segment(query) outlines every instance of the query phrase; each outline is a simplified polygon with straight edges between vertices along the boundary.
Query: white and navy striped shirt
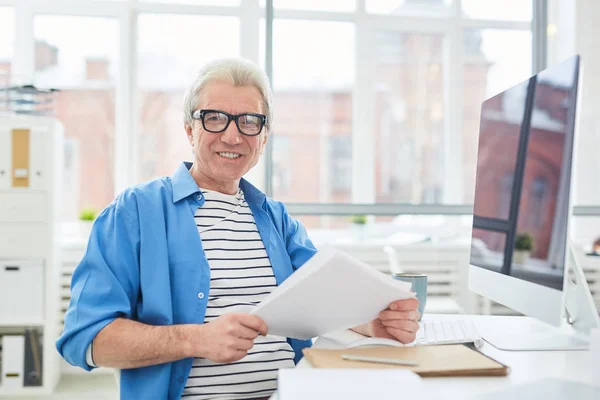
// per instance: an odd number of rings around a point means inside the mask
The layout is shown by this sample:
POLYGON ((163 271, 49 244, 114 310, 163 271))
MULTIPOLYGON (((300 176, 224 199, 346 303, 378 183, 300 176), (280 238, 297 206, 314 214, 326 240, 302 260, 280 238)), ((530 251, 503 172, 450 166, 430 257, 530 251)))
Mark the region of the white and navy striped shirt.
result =
MULTIPOLYGON (((211 271, 210 289, 205 319, 205 324, 227 312, 247 312, 269 294, 277 285, 269 259, 255 223, 254 218, 240 189, 236 195, 228 195, 213 191, 201 190, 205 198, 205 204, 197 210, 194 216, 211 271)), ((294 366, 294 352, 284 337, 268 335, 264 337, 259 335, 255 340, 255 346, 248 351, 247 356, 236 362, 223 364, 200 358, 194 359, 191 371, 182 396, 186 399, 244 399, 269 397, 277 387, 277 370, 281 368, 290 368, 294 366)))

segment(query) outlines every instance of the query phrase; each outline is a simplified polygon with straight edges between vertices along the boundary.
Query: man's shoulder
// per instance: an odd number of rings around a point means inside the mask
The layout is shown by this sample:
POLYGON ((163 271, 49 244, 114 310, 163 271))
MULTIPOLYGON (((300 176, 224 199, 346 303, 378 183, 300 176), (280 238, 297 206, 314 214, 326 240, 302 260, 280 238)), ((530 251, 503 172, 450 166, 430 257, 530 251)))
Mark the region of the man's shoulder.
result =
POLYGON ((172 201, 172 185, 169 177, 161 177, 132 186, 126 189, 117 196, 112 204, 117 210, 124 210, 129 213, 141 207, 156 206, 163 204, 167 201, 172 201))
POLYGON ((278 215, 284 215, 288 213, 287 208, 283 202, 274 199, 269 197, 265 197, 266 201, 267 208, 271 210, 278 215))

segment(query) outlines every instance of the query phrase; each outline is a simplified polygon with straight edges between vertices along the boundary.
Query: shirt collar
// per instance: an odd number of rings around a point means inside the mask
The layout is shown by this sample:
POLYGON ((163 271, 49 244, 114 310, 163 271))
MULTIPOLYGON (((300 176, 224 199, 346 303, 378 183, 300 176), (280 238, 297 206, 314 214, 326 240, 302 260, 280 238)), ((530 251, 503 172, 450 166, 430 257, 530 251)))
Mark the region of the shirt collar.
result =
POLYGON ((173 203, 180 201, 180 200, 189 196, 200 192, 199 188, 189 171, 193 163, 187 162, 183 162, 177 169, 171 178, 172 185, 173 189, 173 203))
POLYGON ((266 196, 263 192, 258 189, 248 181, 243 178, 241 178, 239 185, 242 191, 247 202, 259 205, 262 205, 266 198, 266 196))
MULTIPOLYGON (((189 172, 192 165, 192 162, 182 162, 171 178, 173 190, 173 204, 193 194, 200 193, 200 190, 197 184, 189 172)), ((266 195, 242 177, 239 185, 244 194, 246 201, 256 204, 262 204, 266 198, 266 195)))

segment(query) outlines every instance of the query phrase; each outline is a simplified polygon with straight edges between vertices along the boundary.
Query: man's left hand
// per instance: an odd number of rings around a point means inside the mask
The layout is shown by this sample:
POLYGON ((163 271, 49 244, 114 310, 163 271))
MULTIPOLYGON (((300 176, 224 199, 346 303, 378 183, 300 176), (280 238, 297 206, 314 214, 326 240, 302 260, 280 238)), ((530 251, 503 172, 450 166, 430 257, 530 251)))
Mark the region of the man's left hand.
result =
POLYGON ((380 312, 379 317, 367 324, 367 334, 372 337, 377 337, 395 339, 403 343, 409 343, 414 341, 419 327, 418 322, 420 315, 418 308, 419 302, 415 297, 410 299, 400 300, 392 302, 387 309, 380 312))

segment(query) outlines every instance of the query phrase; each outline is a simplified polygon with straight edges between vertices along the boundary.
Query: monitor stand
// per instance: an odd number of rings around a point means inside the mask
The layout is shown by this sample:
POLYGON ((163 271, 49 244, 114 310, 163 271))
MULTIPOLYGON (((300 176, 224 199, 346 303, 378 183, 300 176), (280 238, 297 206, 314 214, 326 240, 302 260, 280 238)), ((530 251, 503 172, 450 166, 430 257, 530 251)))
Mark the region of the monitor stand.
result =
POLYGON ((600 328, 600 319, 579 261, 573 250, 573 246, 570 242, 567 248, 567 260, 566 276, 564 280, 564 302, 565 308, 564 312, 565 320, 562 328, 554 327, 532 318, 516 317, 503 322, 501 326, 483 326, 478 328, 483 339, 498 349, 512 351, 541 351, 564 350, 587 350, 589 346, 589 333, 592 328, 600 328))

